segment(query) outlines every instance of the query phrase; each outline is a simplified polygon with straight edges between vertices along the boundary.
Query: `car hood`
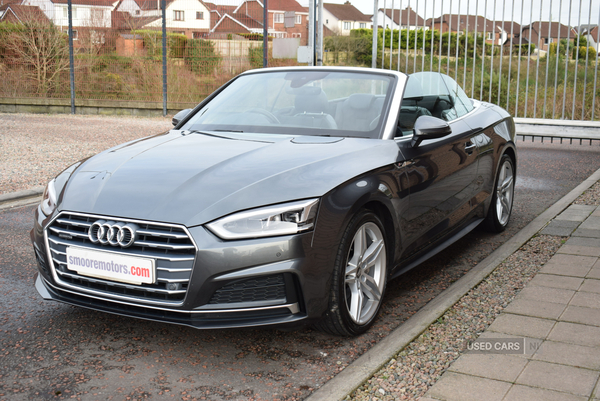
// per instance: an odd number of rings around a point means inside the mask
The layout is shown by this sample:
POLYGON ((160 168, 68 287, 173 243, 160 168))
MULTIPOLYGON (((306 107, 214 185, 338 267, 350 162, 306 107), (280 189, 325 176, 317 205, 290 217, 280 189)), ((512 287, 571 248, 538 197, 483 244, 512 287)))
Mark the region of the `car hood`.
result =
POLYGON ((59 196, 59 210, 183 224, 189 227, 202 224, 239 210, 294 200, 321 196, 342 183, 354 177, 397 160, 399 150, 394 141, 353 138, 301 137, 270 135, 240 136, 234 135, 186 134, 175 130, 164 134, 119 146, 101 153, 83 162, 72 174, 59 196))

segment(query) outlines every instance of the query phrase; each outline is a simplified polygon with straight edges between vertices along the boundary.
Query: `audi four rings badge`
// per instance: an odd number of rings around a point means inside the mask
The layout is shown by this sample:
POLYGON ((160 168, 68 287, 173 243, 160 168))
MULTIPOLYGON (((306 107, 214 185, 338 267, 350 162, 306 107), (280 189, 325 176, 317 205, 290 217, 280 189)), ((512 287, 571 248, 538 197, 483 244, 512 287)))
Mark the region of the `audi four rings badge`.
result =
POLYGON ((137 233, 138 225, 131 223, 118 222, 112 221, 98 220, 92 224, 89 230, 88 237, 92 243, 99 243, 104 245, 109 244, 116 247, 118 245, 124 248, 130 247, 137 240, 137 233))

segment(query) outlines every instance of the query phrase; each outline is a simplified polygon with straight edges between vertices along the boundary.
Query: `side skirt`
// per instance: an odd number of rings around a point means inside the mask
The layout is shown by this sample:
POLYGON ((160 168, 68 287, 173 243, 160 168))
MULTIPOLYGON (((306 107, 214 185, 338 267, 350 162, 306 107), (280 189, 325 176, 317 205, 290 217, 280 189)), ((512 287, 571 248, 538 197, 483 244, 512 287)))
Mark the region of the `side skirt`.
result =
POLYGON ((457 241, 473 230, 476 227, 485 219, 483 218, 477 218, 443 242, 435 246, 422 255, 418 256, 415 260, 411 261, 406 265, 397 270, 392 276, 391 279, 393 279, 403 274, 432 257, 457 241))

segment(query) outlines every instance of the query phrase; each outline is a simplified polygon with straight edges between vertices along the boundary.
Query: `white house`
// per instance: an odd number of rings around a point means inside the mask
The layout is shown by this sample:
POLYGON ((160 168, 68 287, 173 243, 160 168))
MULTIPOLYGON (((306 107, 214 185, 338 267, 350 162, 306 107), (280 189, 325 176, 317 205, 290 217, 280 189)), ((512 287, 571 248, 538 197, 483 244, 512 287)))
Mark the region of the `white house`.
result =
POLYGON ((378 27, 385 27, 385 29, 400 30, 406 29, 411 30, 427 28, 424 20, 413 10, 409 7, 402 10, 396 10, 386 9, 384 14, 384 9, 378 9, 378 27))
POLYGON ((371 18, 363 14, 347 1, 346 3, 342 4, 323 3, 323 14, 324 24, 328 29, 337 34, 344 36, 350 35, 350 30, 364 28, 368 29, 372 28, 372 23, 371 18))
MULTIPOLYGON (((72 0, 72 21, 73 27, 86 27, 111 28, 111 13, 117 3, 117 0, 72 0)), ((38 6, 55 25, 64 28, 68 27, 68 9, 67 0, 24 0, 21 5, 38 6)))
POLYGON ((596 52, 600 53, 600 25, 583 25, 579 27, 578 32, 585 37, 588 42, 588 46, 596 49, 596 52))
MULTIPOLYGON (((200 33, 210 31, 210 10, 201 0, 166 0, 166 25, 169 31, 182 33, 189 37, 196 37, 200 33)), ((127 12, 132 18, 139 18, 143 23, 139 28, 160 28, 162 25, 160 4, 160 0, 121 0, 116 8, 117 12, 127 12)))

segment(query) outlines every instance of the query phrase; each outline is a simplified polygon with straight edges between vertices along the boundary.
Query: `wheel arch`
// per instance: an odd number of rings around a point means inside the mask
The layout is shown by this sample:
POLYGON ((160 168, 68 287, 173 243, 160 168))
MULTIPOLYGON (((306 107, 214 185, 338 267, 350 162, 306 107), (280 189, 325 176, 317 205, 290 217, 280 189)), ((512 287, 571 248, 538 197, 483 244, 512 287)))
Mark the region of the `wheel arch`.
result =
POLYGON ((399 194, 401 193, 397 179, 392 175, 395 171, 394 166, 388 166, 353 179, 336 188, 322 197, 313 239, 313 244, 326 254, 320 261, 322 268, 329 269, 333 264, 330 250, 338 247, 343 233, 355 215, 364 209, 374 212, 381 220, 385 230, 388 243, 388 254, 390 267, 394 267, 394 258, 402 252, 398 247, 401 242, 401 232, 397 214, 398 202, 404 201, 399 194))
POLYGON ((510 156, 513 162, 513 166, 515 175, 516 178, 517 168, 517 154, 515 145, 511 142, 508 142, 505 147, 503 151, 500 154, 497 165, 496 170, 497 172, 498 166, 499 168, 501 158, 505 154, 509 155, 510 156))
POLYGON ((388 268, 387 275, 390 277, 394 264, 397 243, 396 238, 399 234, 396 231, 396 227, 393 216, 388 207, 378 200, 371 200, 362 206, 362 208, 370 211, 377 215, 384 226, 386 239, 388 240, 387 246, 388 268))
POLYGON ((488 213, 491 206, 491 202, 493 197, 493 192, 495 188, 496 179, 497 175, 502 159, 505 154, 509 156, 513 163, 514 175, 516 181, 517 169, 517 152, 515 144, 511 141, 507 141, 495 152, 494 161, 494 167, 492 179, 492 186, 491 190, 492 192, 489 196, 483 203, 484 208, 483 210, 483 214, 485 217, 488 213))

